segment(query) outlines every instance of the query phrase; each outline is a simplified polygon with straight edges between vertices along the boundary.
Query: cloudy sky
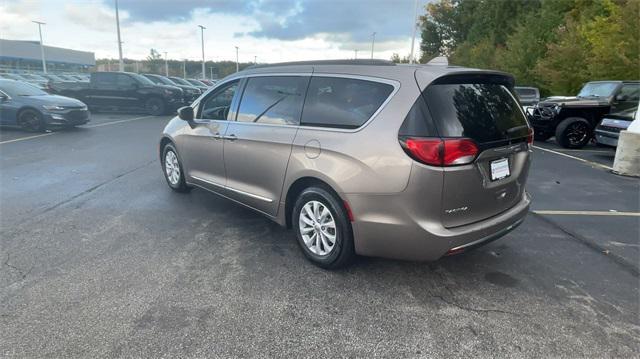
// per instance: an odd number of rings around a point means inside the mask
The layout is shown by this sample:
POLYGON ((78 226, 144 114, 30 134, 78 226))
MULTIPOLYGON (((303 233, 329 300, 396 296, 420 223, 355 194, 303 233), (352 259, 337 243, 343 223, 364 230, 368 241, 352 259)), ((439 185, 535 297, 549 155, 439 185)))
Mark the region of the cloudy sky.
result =
MULTIPOLYGON (((241 62, 251 62, 256 55, 259 62, 274 62, 295 60, 353 58, 355 49, 359 49, 358 58, 370 57, 371 34, 376 31, 375 57, 389 59, 394 51, 406 57, 410 50, 415 0, 151 0, 119 0, 120 16, 124 57, 143 60, 152 47, 170 58, 199 60, 201 55, 199 23, 205 27, 205 56, 207 60, 235 60, 235 46, 240 47, 239 56, 241 62)), ((117 58, 117 45, 114 0, 1 0, 0 5, 0 38, 21 40, 38 40, 37 27, 31 20, 43 21, 47 23, 43 28, 44 43, 48 45, 95 52, 97 58, 117 58)), ((429 0, 419 0, 421 8, 429 0)))

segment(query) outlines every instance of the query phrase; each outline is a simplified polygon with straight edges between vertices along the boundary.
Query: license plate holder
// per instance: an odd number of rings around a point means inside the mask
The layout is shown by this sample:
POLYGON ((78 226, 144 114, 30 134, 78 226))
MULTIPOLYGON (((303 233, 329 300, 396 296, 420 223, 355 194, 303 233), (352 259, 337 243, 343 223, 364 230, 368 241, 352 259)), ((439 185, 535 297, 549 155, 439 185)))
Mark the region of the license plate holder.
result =
POLYGON ((500 158, 502 159, 495 160, 490 162, 491 176, 491 181, 495 181, 506 178, 510 176, 509 162, 508 158, 500 158))

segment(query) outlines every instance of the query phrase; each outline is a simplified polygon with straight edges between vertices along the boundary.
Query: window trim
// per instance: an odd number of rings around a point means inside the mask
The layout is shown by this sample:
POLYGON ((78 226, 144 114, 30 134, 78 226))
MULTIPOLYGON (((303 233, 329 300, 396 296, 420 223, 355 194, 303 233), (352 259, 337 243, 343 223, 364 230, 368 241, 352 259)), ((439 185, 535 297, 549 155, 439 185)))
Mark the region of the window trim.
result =
MULTIPOLYGON (((345 74, 327 73, 314 73, 310 81, 315 77, 322 77, 345 78, 367 81, 381 83, 390 85, 394 87, 392 91, 375 112, 361 125, 355 128, 343 128, 327 126, 308 126, 301 123, 298 127, 307 129, 320 130, 325 130, 333 132, 342 132, 353 133, 358 132, 366 127, 386 106, 400 89, 401 85, 399 81, 376 77, 369 76, 345 74)), ((307 96, 305 94, 305 105, 307 96)), ((304 104, 303 106, 303 113, 304 111, 304 104)))
MULTIPOLYGON (((226 122, 241 123, 250 126, 261 126, 285 128, 296 128, 330 132, 353 133, 359 132, 365 128, 385 109, 388 104, 395 96, 401 88, 401 84, 399 81, 385 78, 365 75, 344 74, 340 73, 308 72, 264 72, 266 73, 243 74, 235 75, 231 77, 223 82, 219 82, 199 98, 197 102, 191 105, 198 108, 197 114, 200 112, 200 106, 202 102, 211 92, 215 92, 219 88, 233 81, 238 80, 241 92, 244 92, 244 88, 247 80, 252 77, 291 76, 310 76, 309 84, 313 77, 328 77, 347 78, 382 83, 392 85, 394 88, 387 98, 371 116, 368 120, 363 123, 360 127, 349 129, 342 128, 299 125, 285 125, 261 123, 237 122, 237 111, 240 101, 238 100, 235 107, 231 111, 235 110, 233 119, 229 120, 224 120, 226 122)), ((195 118, 196 123, 207 123, 210 121, 223 121, 223 120, 207 120, 200 122, 195 118)), ((308 88, 304 100, 306 103, 308 88)))

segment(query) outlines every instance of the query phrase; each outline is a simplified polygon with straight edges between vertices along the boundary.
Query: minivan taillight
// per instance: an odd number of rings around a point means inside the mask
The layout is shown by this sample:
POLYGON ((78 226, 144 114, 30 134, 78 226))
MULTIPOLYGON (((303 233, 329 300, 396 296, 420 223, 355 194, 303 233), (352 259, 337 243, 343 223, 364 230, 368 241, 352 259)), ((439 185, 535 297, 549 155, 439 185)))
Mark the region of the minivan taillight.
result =
POLYGON ((401 144, 406 153, 414 159, 425 164, 435 166, 451 166, 468 164, 474 161, 479 152, 478 148, 474 141, 466 138, 447 138, 443 139, 437 138, 420 138, 408 137, 399 139, 401 144))

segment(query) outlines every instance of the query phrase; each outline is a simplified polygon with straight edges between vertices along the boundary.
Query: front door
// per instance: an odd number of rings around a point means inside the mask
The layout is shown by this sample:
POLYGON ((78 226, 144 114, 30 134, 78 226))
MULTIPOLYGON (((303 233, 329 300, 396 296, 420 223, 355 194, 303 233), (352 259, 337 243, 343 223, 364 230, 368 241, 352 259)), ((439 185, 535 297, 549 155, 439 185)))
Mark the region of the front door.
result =
POLYGON ((248 78, 241 98, 236 121, 229 124, 224 143, 224 155, 227 178, 227 195, 262 212, 272 216, 276 216, 293 141, 298 128, 305 93, 309 80, 309 76, 260 76, 248 78))
POLYGON ((239 82, 235 80, 221 86, 201 101, 196 112, 196 124, 193 128, 187 127, 184 134, 179 136, 178 142, 179 152, 184 153, 182 157, 188 182, 193 183, 217 192, 222 192, 226 182, 226 178, 223 154, 223 138, 227 130, 231 109, 239 82))

